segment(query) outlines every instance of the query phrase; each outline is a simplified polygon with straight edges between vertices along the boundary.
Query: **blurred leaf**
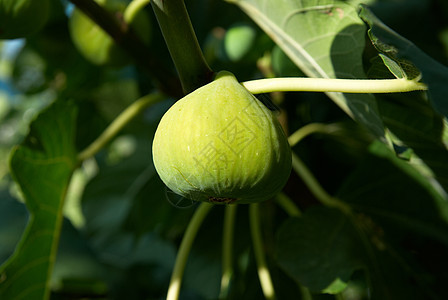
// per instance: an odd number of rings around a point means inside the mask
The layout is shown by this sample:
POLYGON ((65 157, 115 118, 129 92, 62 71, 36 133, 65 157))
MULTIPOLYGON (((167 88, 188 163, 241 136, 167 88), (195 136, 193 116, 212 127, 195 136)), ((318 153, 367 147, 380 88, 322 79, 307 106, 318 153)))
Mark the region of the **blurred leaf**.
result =
POLYGON ((145 135, 137 138, 135 152, 115 165, 102 165, 98 174, 86 185, 82 200, 82 208, 86 221, 86 232, 90 237, 94 246, 99 250, 107 244, 114 235, 125 233, 136 238, 156 228, 160 234, 173 234, 168 231, 183 232, 185 225, 192 213, 192 210, 184 210, 173 207, 166 197, 166 190, 165 186, 158 176, 153 165, 151 153, 152 135, 145 135))
MULTIPOLYGON (((358 16, 355 8, 341 1, 325 0, 296 1, 292 0, 283 1, 247 0, 227 0, 241 7, 276 43, 304 73, 310 77, 337 78, 365 78, 362 63, 362 55, 364 48, 365 26, 358 16)), ((378 113, 377 105, 373 96, 366 94, 353 94, 327 93, 329 97, 347 113, 378 136, 383 136, 383 125, 378 113)))
POLYGON ((361 4, 360 16, 370 27, 368 32, 370 38, 378 50, 391 58, 401 60, 407 60, 413 63, 422 73, 422 81, 428 85, 428 93, 433 104, 436 110, 444 116, 448 116, 448 102, 445 100, 448 93, 448 68, 436 61, 418 48, 411 42, 398 34, 384 24, 365 6, 361 4))
POLYGON ((107 292, 107 287, 104 279, 107 273, 106 269, 95 256, 84 238, 73 226, 67 219, 64 219, 59 246, 51 282, 52 291, 58 293, 70 293, 72 296, 77 295, 81 296, 92 295, 103 295, 107 292))
POLYGON ((14 62, 14 66, 13 71, 12 78, 14 86, 17 89, 22 93, 27 94, 31 94, 35 93, 40 92, 46 88, 48 84, 45 77, 46 65, 46 61, 35 51, 31 47, 24 46, 18 54, 14 62))
POLYGON ((224 38, 224 48, 227 56, 230 60, 235 62, 241 60, 244 56, 248 54, 253 46, 255 39, 256 35, 256 31, 253 27, 248 24, 236 24, 228 29, 224 38))
POLYGON ((0 263, 3 263, 14 251, 14 249, 19 240, 22 233, 25 228, 28 217, 28 214, 26 210, 25 205, 12 198, 8 191, 4 190, 0 190, 0 263))
POLYGON ((76 109, 72 104, 62 101, 58 101, 39 115, 30 127, 30 131, 25 141, 13 151, 10 164, 13 177, 20 186, 30 213, 30 217, 27 227, 17 248, 13 255, 0 269, 0 294, 6 299, 47 299, 49 295, 49 282, 56 254, 62 219, 62 208, 68 183, 76 164, 76 153, 74 147, 74 140, 76 109))
POLYGON ((279 228, 277 247, 279 264, 294 278, 299 282, 316 292, 324 290, 332 285, 335 280, 347 282, 354 271, 364 266, 362 247, 356 232, 348 218, 337 210, 318 206, 307 210, 300 218, 290 218, 279 228))
POLYGON ((277 76, 286 77, 301 77, 305 76, 303 73, 291 60, 281 49, 281 48, 275 45, 272 51, 272 66, 273 70, 277 76))

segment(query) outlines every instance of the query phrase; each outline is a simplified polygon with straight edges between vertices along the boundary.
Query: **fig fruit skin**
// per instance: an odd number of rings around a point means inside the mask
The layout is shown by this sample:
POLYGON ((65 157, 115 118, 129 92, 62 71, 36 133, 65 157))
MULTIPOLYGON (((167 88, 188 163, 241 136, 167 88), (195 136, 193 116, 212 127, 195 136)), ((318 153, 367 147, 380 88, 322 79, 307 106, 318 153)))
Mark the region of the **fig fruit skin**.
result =
POLYGON ((50 8, 49 0, 0 0, 0 39, 14 39, 27 37, 39 31, 46 23, 49 18, 50 8))
POLYGON ((289 177, 291 170, 291 150, 287 139, 274 113, 267 108, 237 81, 231 72, 221 71, 214 81, 194 91, 175 103, 163 116, 156 131, 153 143, 153 159, 155 167, 161 179, 173 192, 191 200, 225 204, 236 203, 240 204, 261 202, 270 199, 282 189, 289 177))
MULTIPOLYGON (((73 42, 78 50, 87 60, 96 65, 101 66, 107 66, 120 67, 124 66, 130 62, 130 58, 119 45, 116 44, 112 37, 80 10, 75 8, 69 20, 69 29, 73 42)), ((151 25, 147 15, 141 10, 130 25, 135 32, 145 43, 149 44, 151 32, 151 25)), ((123 0, 95 0, 99 5, 103 7, 111 13, 118 17, 122 17, 128 3, 123 0)))

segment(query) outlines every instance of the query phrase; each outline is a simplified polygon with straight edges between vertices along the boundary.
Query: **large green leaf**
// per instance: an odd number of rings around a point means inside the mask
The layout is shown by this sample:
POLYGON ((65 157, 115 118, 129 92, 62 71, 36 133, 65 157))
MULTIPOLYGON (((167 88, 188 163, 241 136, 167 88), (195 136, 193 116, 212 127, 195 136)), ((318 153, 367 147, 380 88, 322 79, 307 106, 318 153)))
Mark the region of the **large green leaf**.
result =
MULTIPOLYGON (((365 38, 365 26, 359 17, 354 7, 341 1, 323 0, 298 1, 292 0, 273 1, 267 0, 227 0, 238 5, 260 26, 307 76, 311 77, 334 78, 365 78, 362 61, 365 38)), ((372 95, 364 94, 353 94, 327 93, 329 97, 347 113, 378 136, 383 136, 383 125, 379 116, 375 99, 372 95)))
POLYGON ((8 191, 0 190, 0 263, 4 262, 13 252, 15 247, 16 246, 25 227, 28 217, 27 210, 23 204, 12 198, 8 191))
POLYGON ((0 267, 0 294, 2 299, 47 299, 49 295, 49 282, 56 255, 62 219, 62 208, 69 180, 76 165, 76 153, 74 145, 76 109, 73 105, 59 101, 40 114, 36 120, 31 124, 29 133, 23 144, 14 149, 10 161, 12 174, 16 182, 20 185, 30 216, 28 224, 20 242, 14 254, 0 267))
POLYGON ((361 5, 360 16, 370 27, 368 33, 370 38, 377 49, 381 52, 395 59, 407 60, 412 62, 422 73, 422 80, 428 85, 430 98, 436 110, 444 116, 448 116, 448 102, 445 100, 448 93, 448 68, 436 61, 421 50, 417 46, 388 27, 377 18, 365 5, 361 5))
POLYGON ((312 290, 318 292, 327 288, 337 279, 347 282, 354 271, 363 267, 365 261, 361 243, 356 231, 348 218, 337 210, 323 207, 316 207, 309 210, 301 217, 288 219, 280 228, 278 234, 278 259, 280 266, 288 272, 292 277, 312 290))
POLYGON ((434 177, 443 188, 448 192, 448 151, 447 147, 443 141, 444 130, 446 130, 446 126, 442 117, 431 106, 427 101, 418 95, 413 95, 412 96, 400 94, 402 95, 382 95, 380 98, 379 107, 384 122, 387 126, 401 141, 406 146, 412 148, 415 153, 432 171, 434 177))
POLYGON ((448 105, 446 99, 448 92, 448 69, 425 54, 412 43, 390 29, 372 14, 364 5, 363 5, 359 15, 370 25, 369 35, 376 48, 391 60, 395 60, 400 63, 405 62, 411 62, 421 70, 423 80, 428 86, 428 92, 431 102, 429 102, 420 94, 382 95, 378 104, 383 121, 390 130, 407 146, 413 149, 416 153, 434 173, 435 177, 448 192, 448 149, 443 140, 444 130, 446 131, 443 115, 448 116, 448 105))

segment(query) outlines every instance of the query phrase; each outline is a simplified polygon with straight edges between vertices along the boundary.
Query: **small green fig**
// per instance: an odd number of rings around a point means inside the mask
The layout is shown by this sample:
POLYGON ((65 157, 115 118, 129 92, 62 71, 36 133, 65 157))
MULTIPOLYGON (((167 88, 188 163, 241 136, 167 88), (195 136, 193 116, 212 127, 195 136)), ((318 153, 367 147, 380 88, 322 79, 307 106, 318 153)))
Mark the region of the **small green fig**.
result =
POLYGON ((13 39, 26 37, 40 30, 48 20, 50 8, 49 0, 0 0, 0 39, 13 39))
MULTIPOLYGON (((120 67, 125 65, 131 61, 126 53, 122 50, 106 32, 79 9, 75 8, 69 20, 69 28, 72 39, 76 47, 79 51, 87 60, 96 65, 104 65, 120 67)), ((144 42, 149 43, 151 27, 148 17, 143 11, 139 11, 130 24, 137 34, 144 42)), ((118 18, 123 18, 123 14, 128 4, 127 0, 94 0, 99 4, 118 18)))
POLYGON ((249 203, 260 202, 273 197, 282 189, 290 175, 291 167, 291 150, 286 137, 275 115, 238 82, 231 72, 221 71, 214 81, 192 92, 178 101, 165 113, 158 126, 153 143, 153 159, 156 170, 164 183, 175 193, 192 200, 216 203, 249 203))
POLYGON ((235 25, 227 30, 224 40, 224 46, 225 52, 230 60, 231 61, 236 62, 244 58, 245 55, 250 52, 251 47, 253 47, 255 42, 256 36, 256 32, 254 28, 249 25, 243 24, 235 25))

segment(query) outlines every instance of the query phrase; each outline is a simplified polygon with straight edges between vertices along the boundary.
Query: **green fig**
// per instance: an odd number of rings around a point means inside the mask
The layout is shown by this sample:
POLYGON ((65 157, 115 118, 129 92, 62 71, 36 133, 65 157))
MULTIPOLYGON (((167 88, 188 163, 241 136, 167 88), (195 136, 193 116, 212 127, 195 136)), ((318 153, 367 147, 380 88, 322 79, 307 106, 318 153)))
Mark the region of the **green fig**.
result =
POLYGON ((238 82, 231 72, 221 71, 214 81, 192 92, 175 103, 163 116, 156 131, 153 143, 153 159, 156 170, 164 183, 175 193, 189 199, 214 203, 252 203, 264 201, 273 197, 282 189, 290 175, 291 167, 291 150, 286 137, 275 115, 238 82))
MULTIPOLYGON (((105 31, 79 9, 75 8, 69 20, 69 28, 72 39, 76 47, 79 51, 87 60, 96 65, 104 65, 120 67, 125 65, 131 61, 128 56, 105 31)), ((148 17, 144 11, 139 11, 130 24, 137 34, 145 43, 149 43, 151 27, 148 17)), ((118 18, 122 18, 125 10, 128 4, 127 0, 94 0, 101 6, 118 18)))
POLYGON ((26 37, 40 30, 48 20, 50 8, 49 0, 0 0, 0 39, 13 39, 26 37))

